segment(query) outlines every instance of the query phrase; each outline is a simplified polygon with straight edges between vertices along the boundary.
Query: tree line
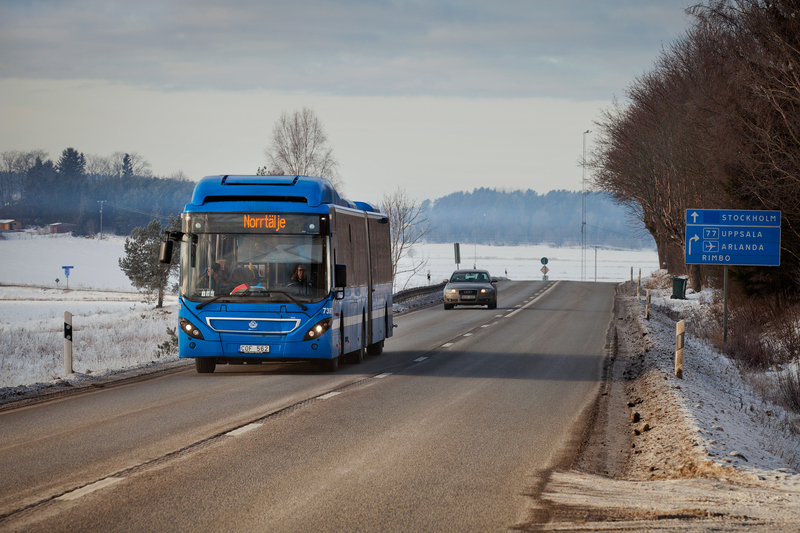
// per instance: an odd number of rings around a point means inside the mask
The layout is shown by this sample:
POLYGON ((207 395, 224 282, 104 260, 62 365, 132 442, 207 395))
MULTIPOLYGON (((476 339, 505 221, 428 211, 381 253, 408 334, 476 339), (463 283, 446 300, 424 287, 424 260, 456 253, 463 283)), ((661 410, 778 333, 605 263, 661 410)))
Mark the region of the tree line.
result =
MULTIPOLYGON (((455 192, 432 201, 423 202, 422 208, 427 210, 426 239, 432 242, 472 242, 503 245, 536 244, 548 244, 560 246, 579 246, 581 242, 583 197, 581 192, 558 190, 540 194, 532 190, 503 191, 490 188, 477 188, 470 192, 455 192)), ((606 193, 592 192, 586 194, 586 239, 588 244, 620 248, 638 249, 653 246, 652 239, 641 228, 640 223, 630 217, 624 207, 606 193)))
POLYGON ((122 235, 129 234, 134 228, 147 226, 153 219, 167 219, 170 215, 177 216, 191 197, 194 184, 181 173, 168 178, 153 176, 148 162, 136 153, 117 152, 108 157, 85 155, 72 148, 66 148, 56 162, 50 160, 44 150, 0 152, 0 218, 15 219, 28 226, 43 226, 58 222, 74 224, 78 235, 95 234, 101 230, 101 206, 103 211, 102 230, 122 235))
POLYGON ((686 34, 664 49, 650 70, 635 79, 626 91, 627 104, 614 103, 596 122, 600 137, 587 165, 593 170, 594 185, 628 207, 655 239, 661 265, 673 274, 688 274, 694 290, 719 282, 722 267, 684 265, 685 209, 782 210, 781 267, 731 267, 731 274, 747 294, 797 294, 800 281, 800 94, 800 11, 796 0, 713 0, 686 10, 692 17, 686 34))

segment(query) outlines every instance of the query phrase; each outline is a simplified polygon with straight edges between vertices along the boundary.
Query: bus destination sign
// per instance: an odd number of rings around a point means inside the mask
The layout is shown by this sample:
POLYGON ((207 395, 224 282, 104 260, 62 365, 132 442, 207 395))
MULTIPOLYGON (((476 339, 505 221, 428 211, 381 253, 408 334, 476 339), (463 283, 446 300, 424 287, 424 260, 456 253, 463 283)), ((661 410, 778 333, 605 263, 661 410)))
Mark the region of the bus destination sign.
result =
POLYGON ((781 211, 725 210, 687 209, 686 214, 685 264, 760 266, 780 266, 781 220, 781 211))
POLYGON ((321 234, 321 217, 317 214, 238 213, 221 214, 210 213, 185 213, 183 224, 185 233, 269 233, 304 234, 321 234))

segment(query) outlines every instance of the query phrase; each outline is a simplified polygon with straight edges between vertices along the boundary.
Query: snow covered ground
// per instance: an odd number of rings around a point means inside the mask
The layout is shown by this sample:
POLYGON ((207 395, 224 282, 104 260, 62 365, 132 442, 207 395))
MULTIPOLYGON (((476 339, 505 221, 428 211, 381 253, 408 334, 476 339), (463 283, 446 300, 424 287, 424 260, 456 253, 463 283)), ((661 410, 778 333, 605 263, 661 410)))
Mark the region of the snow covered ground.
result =
MULTIPOLYGON (((653 313, 646 323, 649 346, 645 370, 661 382, 661 390, 667 389, 676 396, 683 416, 692 434, 691 446, 703 451, 707 460, 719 467, 735 466, 738 470, 751 474, 755 479, 790 480, 792 484, 800 487, 800 477, 795 474, 800 471, 800 416, 770 402, 760 396, 753 384, 764 378, 762 373, 741 370, 707 341, 687 333, 685 350, 683 380, 674 376, 674 355, 676 331, 676 319, 685 319, 688 326, 692 320, 699 320, 713 303, 713 292, 708 290, 698 293, 688 292, 686 301, 670 299, 671 289, 652 290, 653 313)), ((645 303, 643 299, 639 304, 643 316, 645 303)))

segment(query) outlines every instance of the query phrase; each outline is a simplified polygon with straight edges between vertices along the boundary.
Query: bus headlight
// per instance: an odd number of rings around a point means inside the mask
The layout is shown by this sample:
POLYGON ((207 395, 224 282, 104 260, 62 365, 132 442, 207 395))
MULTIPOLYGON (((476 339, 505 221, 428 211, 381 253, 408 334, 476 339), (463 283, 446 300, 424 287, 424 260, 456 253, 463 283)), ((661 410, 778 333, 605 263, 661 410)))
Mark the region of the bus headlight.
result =
POLYGON ((190 322, 184 318, 181 318, 179 323, 182 331, 192 337, 197 339, 204 340, 203 336, 199 329, 190 322))
POLYGON ((304 341, 316 339, 329 330, 332 324, 332 318, 325 318, 310 328, 305 334, 302 340, 304 341))

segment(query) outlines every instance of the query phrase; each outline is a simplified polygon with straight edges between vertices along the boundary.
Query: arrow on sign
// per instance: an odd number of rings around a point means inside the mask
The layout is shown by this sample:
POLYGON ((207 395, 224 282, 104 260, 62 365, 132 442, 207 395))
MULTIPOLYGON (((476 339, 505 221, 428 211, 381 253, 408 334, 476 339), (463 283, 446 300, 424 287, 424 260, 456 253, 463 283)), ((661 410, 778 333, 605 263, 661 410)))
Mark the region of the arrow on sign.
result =
POLYGON ((694 212, 690 215, 693 219, 693 223, 696 224, 697 222, 697 217, 700 215, 696 212, 694 212))
POLYGON ((696 235, 692 237, 689 239, 688 248, 688 255, 692 255, 691 249, 691 245, 692 241, 699 241, 700 239, 698 235, 696 233, 696 235))

